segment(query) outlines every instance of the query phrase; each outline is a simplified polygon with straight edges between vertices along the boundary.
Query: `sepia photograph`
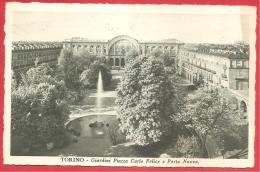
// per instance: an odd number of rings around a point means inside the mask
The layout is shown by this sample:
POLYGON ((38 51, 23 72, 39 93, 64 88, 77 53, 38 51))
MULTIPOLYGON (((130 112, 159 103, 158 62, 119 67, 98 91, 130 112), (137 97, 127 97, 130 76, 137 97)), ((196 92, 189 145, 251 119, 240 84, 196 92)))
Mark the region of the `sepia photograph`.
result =
POLYGON ((6 164, 106 166, 197 167, 251 167, 254 163, 255 77, 256 52, 255 47, 256 8, 247 6, 156 5, 131 5, 28 3, 7 3, 5 31, 6 35, 5 44, 6 53, 5 66, 4 161, 6 164))

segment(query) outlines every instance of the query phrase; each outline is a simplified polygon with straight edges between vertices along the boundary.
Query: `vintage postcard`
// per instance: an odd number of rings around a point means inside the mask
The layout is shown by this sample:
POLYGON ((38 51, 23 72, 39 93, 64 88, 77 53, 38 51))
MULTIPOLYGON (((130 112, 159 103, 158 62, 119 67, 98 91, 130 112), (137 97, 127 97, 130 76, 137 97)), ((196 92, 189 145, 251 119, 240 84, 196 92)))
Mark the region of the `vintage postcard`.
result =
POLYGON ((4 117, 4 164, 23 165, 66 165, 89 166, 164 167, 230 167, 245 168, 254 166, 255 110, 256 32, 256 8, 251 6, 169 5, 134 5, 35 3, 6 3, 5 42, 5 94, 4 117))

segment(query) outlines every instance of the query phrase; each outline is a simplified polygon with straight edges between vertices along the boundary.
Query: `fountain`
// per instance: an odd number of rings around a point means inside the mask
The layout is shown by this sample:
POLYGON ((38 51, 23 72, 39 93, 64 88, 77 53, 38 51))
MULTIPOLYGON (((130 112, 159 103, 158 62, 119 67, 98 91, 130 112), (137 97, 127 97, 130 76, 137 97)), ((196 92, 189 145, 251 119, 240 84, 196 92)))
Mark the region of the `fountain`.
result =
POLYGON ((103 87, 103 83, 102 74, 100 70, 98 76, 97 88, 97 92, 95 93, 93 93, 89 95, 90 99, 92 97, 96 98, 96 108, 100 108, 101 106, 102 98, 112 98, 116 97, 116 92, 114 91, 104 91, 103 87))
POLYGON ((102 73, 100 70, 98 73, 97 89, 90 90, 90 93, 85 95, 85 97, 79 104, 74 106, 71 112, 70 119, 66 124, 66 128, 69 133, 71 137, 71 141, 70 145, 63 148, 58 151, 54 149, 51 153, 51 150, 45 153, 50 155, 54 154, 58 156, 58 155, 62 154, 67 155, 72 155, 70 154, 81 156, 89 155, 94 156, 96 155, 103 156, 108 147, 112 146, 111 139, 109 133, 111 125, 117 122, 115 107, 115 100, 116 94, 114 90, 104 90, 103 87, 102 73))
POLYGON ((97 89, 96 104, 96 108, 99 109, 101 108, 102 104, 102 95, 104 91, 103 88, 103 82, 101 72, 100 70, 98 76, 97 89))

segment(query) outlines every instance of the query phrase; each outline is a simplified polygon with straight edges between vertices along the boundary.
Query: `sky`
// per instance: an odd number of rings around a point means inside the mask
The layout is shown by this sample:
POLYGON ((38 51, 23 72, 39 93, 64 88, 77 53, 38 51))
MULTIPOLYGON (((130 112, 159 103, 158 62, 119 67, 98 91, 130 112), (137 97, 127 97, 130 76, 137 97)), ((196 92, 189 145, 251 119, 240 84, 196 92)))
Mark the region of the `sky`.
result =
POLYGON ((231 43, 237 41, 243 41, 247 42, 250 38, 249 34, 250 26, 250 18, 248 13, 241 13, 241 7, 231 8, 225 7, 203 8, 191 7, 161 6, 104 6, 96 5, 92 6, 76 5, 69 5, 61 6, 57 4, 50 5, 42 4, 38 4, 29 6, 25 6, 20 4, 20 6, 7 8, 8 15, 7 22, 8 27, 7 34, 11 35, 13 41, 28 41, 32 40, 37 41, 62 41, 65 39, 73 37, 81 37, 91 39, 103 39, 107 40, 119 35, 128 35, 140 40, 161 40, 174 38, 183 42, 198 43, 231 43))

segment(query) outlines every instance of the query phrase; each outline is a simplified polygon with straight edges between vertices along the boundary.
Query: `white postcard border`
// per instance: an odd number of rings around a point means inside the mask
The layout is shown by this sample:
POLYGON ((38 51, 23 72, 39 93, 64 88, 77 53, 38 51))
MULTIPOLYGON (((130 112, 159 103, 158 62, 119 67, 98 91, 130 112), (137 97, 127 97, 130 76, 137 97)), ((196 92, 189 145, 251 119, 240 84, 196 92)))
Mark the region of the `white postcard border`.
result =
POLYGON ((255 127, 255 84, 256 62, 256 52, 255 48, 256 36, 255 32, 256 22, 256 9, 252 7, 238 6, 233 7, 221 6, 180 5, 100 5, 102 4, 97 5, 93 4, 89 5, 77 4, 59 4, 37 3, 7 3, 6 12, 6 18, 5 31, 6 35, 5 44, 5 78, 4 113, 4 124, 3 147, 3 152, 4 164, 27 165, 56 165, 91 166, 120 166, 153 167, 236 167, 238 168, 253 167, 254 163, 254 149, 255 127), (10 132, 11 96, 11 51, 12 33, 11 31, 12 11, 44 11, 48 10, 53 11, 67 11, 74 12, 83 11, 87 9, 93 12, 100 8, 103 10, 109 10, 115 12, 123 12, 134 8, 136 12, 150 12, 177 13, 189 8, 189 13, 219 13, 228 12, 234 14, 247 14, 250 18, 250 57, 249 66, 250 64, 249 73, 249 117, 248 116, 249 124, 249 150, 248 159, 200 159, 170 158, 138 158, 106 157, 105 159, 112 161, 110 162, 93 162, 93 159, 103 159, 99 157, 69 157, 72 158, 77 158, 84 159, 84 162, 73 162, 63 161, 63 157, 28 156, 10 156, 10 132), (115 159, 122 160, 126 160, 129 161, 125 163, 115 162, 115 159), (158 161, 158 163, 146 163, 147 159, 158 161), (138 161, 140 159, 144 162, 131 163, 132 159, 138 161), (199 163, 182 163, 186 160, 193 161, 199 163), (181 163, 174 163, 174 161, 180 161, 181 163), (176 10, 172 10, 173 7, 176 10), (143 8, 147 11, 142 10, 143 8))

